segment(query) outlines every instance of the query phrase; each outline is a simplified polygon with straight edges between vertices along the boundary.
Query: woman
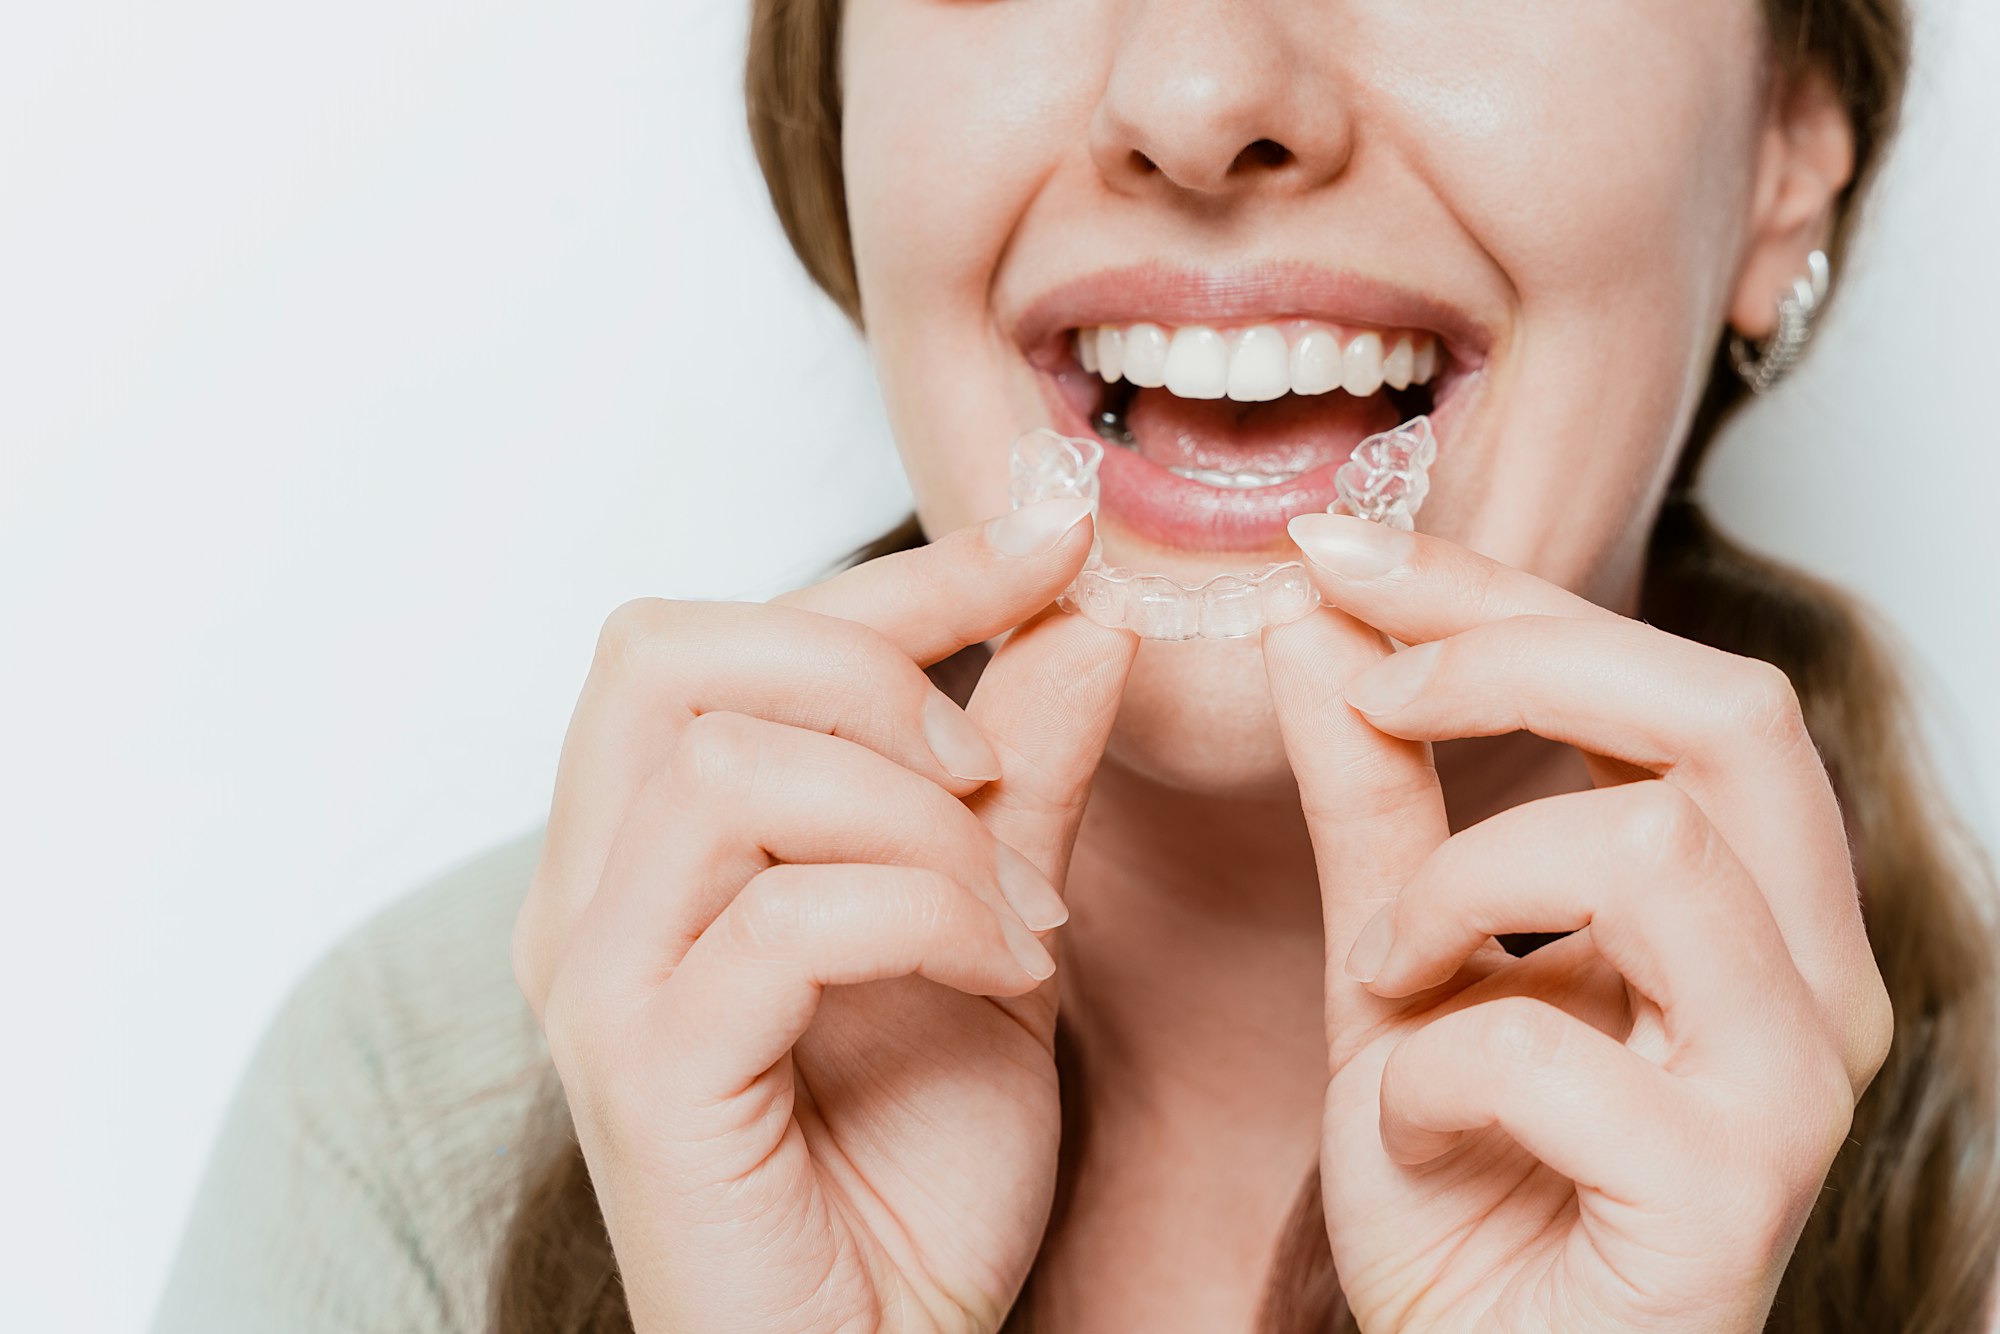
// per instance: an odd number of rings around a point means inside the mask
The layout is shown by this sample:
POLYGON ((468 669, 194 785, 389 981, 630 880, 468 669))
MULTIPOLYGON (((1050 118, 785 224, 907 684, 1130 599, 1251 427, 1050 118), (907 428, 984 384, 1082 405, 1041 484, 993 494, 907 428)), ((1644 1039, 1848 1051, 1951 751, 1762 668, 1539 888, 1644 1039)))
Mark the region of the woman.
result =
POLYGON ((1688 492, 1720 420, 1798 354, 1820 300, 1812 255, 1841 248, 1890 128, 1905 67, 1905 15, 1888 0, 1637 0, 1627 5, 931 4, 759 0, 750 51, 751 125, 780 216, 811 273, 867 334, 922 525, 836 577, 763 605, 632 602, 610 615, 565 744, 547 829, 428 891, 335 953, 281 1018, 236 1109, 162 1320, 169 1327, 731 1330, 1967 1330, 1986 1319, 2000 1229, 1989 889, 1924 786, 1875 633, 1839 592, 1745 552, 1706 525, 1688 492), (1153 644, 1050 609, 1097 537, 1107 558, 1189 579, 1301 555, 1329 609, 1247 639, 1153 644), (1419 410, 1440 440, 1420 534, 1304 510, 1285 483, 1419 410), (1117 460, 1096 521, 1074 500, 1007 509, 1007 440, 1036 426, 1102 434, 1117 460))

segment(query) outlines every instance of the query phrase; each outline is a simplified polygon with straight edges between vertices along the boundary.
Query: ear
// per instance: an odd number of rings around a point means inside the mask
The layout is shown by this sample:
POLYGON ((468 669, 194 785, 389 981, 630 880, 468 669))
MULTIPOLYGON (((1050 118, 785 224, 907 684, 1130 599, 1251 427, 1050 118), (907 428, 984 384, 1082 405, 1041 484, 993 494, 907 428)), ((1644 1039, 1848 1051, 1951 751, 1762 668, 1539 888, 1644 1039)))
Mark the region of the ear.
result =
POLYGON ((1727 315, 1732 328, 1748 339, 1763 339, 1777 328, 1777 301, 1807 269, 1807 256, 1813 248, 1824 248, 1830 236, 1835 201, 1854 171, 1854 132, 1847 108, 1825 72, 1815 67, 1794 73, 1780 72, 1774 79, 1762 133, 1756 180, 1743 257, 1727 315))

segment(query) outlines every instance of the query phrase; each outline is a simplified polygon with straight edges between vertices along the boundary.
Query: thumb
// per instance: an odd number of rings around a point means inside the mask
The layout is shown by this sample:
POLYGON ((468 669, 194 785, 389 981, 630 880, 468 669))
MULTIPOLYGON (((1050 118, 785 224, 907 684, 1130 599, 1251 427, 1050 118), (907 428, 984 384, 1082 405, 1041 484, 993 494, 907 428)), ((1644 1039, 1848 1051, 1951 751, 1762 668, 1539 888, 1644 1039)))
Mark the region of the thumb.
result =
POLYGON ((1428 744, 1389 736, 1373 727, 1343 696, 1344 687, 1358 673, 1387 655, 1389 645, 1379 631, 1330 606, 1290 624, 1267 629, 1262 642, 1276 716, 1299 788, 1320 882, 1328 957, 1327 1005, 1336 1069, 1372 1024, 1399 1011, 1405 1004, 1376 998, 1348 974, 1347 961, 1363 928, 1390 903, 1428 855, 1450 835, 1445 806, 1428 744))
POLYGON ((1060 889, 1064 883, 1071 849, 1138 645, 1137 637, 1128 631, 1105 629, 1077 615, 1048 611, 1015 629, 988 662, 967 706, 968 715, 982 728, 1001 757, 1002 778, 978 791, 968 802, 995 836, 1027 857, 1060 889))

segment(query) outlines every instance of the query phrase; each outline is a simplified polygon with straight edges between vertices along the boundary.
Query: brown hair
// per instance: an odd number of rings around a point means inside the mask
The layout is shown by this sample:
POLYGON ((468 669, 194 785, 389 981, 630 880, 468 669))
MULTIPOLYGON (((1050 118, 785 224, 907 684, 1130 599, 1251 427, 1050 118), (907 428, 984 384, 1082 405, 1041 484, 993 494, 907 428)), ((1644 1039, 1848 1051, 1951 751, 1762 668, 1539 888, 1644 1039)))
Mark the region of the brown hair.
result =
MULTIPOLYGON (((1803 1334, 1952 1334, 1983 1328, 2000 1237, 2000 1047, 1996 1042, 1996 938, 1988 915, 1993 872, 1935 785, 1881 622, 1843 590, 1742 547, 1710 524, 1691 495, 1700 464, 1722 423, 1747 395, 1718 340, 1706 392, 1650 543, 1641 615, 1670 632, 1779 665, 1793 681, 1845 812, 1872 945, 1895 1007, 1895 1044, 1857 1110, 1851 1133, 1788 1266, 1768 1329, 1803 1334)), ((840 171, 841 108, 837 74, 838 0, 754 0, 746 77, 750 133, 781 223, 810 276, 858 326, 861 316, 840 171)), ((501 1254, 491 1315, 494 1334, 629 1333, 631 1325, 583 1158, 559 1110, 552 1118, 546 1161, 524 1195, 501 1254)), ((1856 133, 1856 175, 1843 192, 1830 249, 1838 269, 1861 199, 1894 129, 1908 64, 1908 19, 1902 0, 1764 0, 1775 51, 1790 69, 1823 69, 1843 95, 1856 133)), ((1260 1334, 1302 1334, 1351 1329, 1330 1261, 1316 1171, 1303 1182, 1271 1268, 1256 1327, 1260 1334)), ((1062 1145, 1051 1237, 1060 1225, 1088 1129, 1081 1119, 1083 1070, 1060 1022, 1055 1053, 1062 1086, 1062 1145)), ((863 557, 922 541, 913 519, 866 550, 863 557)), ((1028 1334, 1027 1288, 1004 1329, 1028 1334)))

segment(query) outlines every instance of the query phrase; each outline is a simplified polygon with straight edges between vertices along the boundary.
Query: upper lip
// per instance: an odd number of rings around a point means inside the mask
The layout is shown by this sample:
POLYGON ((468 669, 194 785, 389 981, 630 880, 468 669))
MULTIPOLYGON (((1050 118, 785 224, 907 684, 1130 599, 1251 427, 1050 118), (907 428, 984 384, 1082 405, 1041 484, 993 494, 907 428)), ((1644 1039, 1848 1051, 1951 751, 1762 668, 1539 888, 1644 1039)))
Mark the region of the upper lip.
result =
POLYGON ((1299 261, 1270 261, 1223 269, 1178 267, 1155 261, 1103 269, 1054 286, 1035 298, 1014 322, 1013 336, 1035 364, 1053 370, 1067 351, 1063 335, 1075 328, 1146 321, 1172 325, 1247 323, 1302 317, 1389 330, 1429 330, 1442 338, 1442 351, 1463 368, 1477 366, 1493 340, 1489 328, 1470 313, 1447 300, 1379 279, 1299 261))

